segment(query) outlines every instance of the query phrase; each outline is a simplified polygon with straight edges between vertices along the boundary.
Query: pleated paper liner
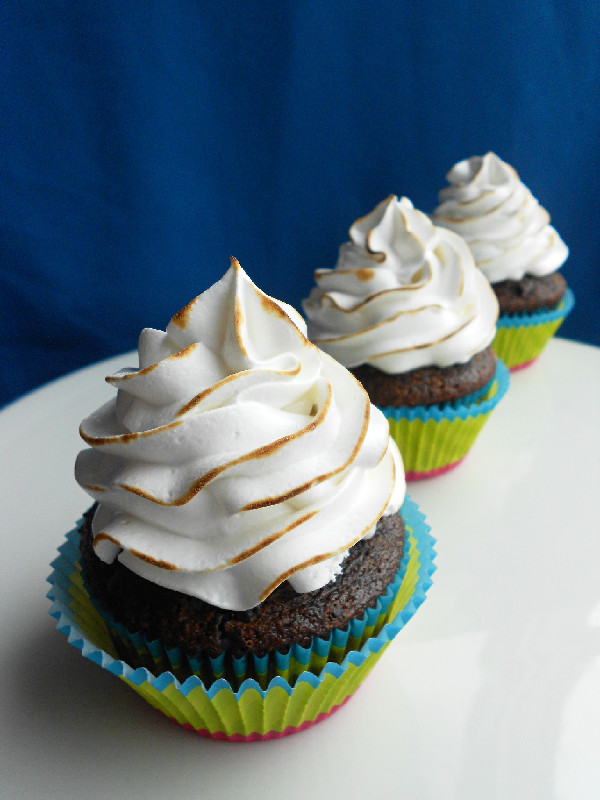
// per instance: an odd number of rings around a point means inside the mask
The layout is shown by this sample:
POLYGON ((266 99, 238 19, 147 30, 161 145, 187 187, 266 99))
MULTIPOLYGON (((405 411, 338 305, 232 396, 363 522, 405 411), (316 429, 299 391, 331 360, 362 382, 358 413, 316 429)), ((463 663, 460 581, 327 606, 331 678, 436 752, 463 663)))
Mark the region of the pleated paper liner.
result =
POLYGON ((413 407, 386 407, 381 409, 388 420, 391 434, 398 446, 403 458, 407 480, 416 480, 441 474, 458 465, 468 452, 492 411, 505 394, 509 384, 509 373, 502 361, 498 360, 495 376, 482 393, 466 397, 461 401, 439 405, 424 405, 413 407))
MULTIPOLYGON (((159 640, 149 640, 140 633, 132 633, 123 625, 118 622, 91 597, 90 598, 107 627, 118 656, 133 667, 144 667, 155 674, 169 670, 181 682, 192 675, 198 675, 208 687, 216 679, 225 678, 235 690, 246 680, 253 677, 264 690, 274 676, 282 677, 291 682, 303 672, 309 670, 317 675, 327 662, 340 663, 349 651, 360 649, 367 639, 379 633, 384 624, 396 613, 404 597, 400 590, 406 576, 404 592, 412 586, 412 578, 406 574, 410 558, 410 550, 407 546, 397 572, 393 580, 371 608, 367 609, 361 618, 352 620, 345 629, 334 629, 327 639, 315 638, 307 648, 295 643, 287 653, 273 651, 263 656, 249 655, 236 658, 227 653, 215 658, 205 656, 200 659, 193 658, 180 648, 167 649, 159 640)), ((79 538, 76 532, 74 544, 78 544, 79 538)))
MULTIPOLYGON (((243 669, 254 676, 242 678, 242 665, 233 666, 233 680, 218 676, 222 666, 215 660, 213 673, 207 681, 205 664, 200 672, 182 680, 175 673, 185 670, 180 653, 157 651, 152 666, 135 668, 120 658, 106 623, 90 600, 81 576, 77 529, 71 531, 52 565, 54 569, 49 579, 52 587, 47 595, 54 601, 50 613, 58 620, 57 627, 88 658, 119 677, 161 712, 184 727, 208 737, 238 741, 278 738, 311 726, 337 709, 350 697, 372 668, 387 646, 424 601, 434 569, 434 543, 423 515, 408 496, 401 510, 406 526, 406 551, 396 579, 374 606, 345 630, 334 631, 328 640, 315 639, 309 649, 293 647, 289 653, 276 653, 266 657, 266 663, 244 663, 243 669), (161 671, 166 664, 173 667, 161 671)), ((130 646, 141 648, 144 658, 152 658, 154 643, 134 644, 135 637, 129 637, 130 646)))
POLYGON ((561 301, 555 309, 549 311, 504 315, 500 316, 497 323, 497 333, 492 345, 498 357, 512 370, 522 369, 530 364, 540 355, 547 343, 554 335, 564 320, 571 311, 575 302, 573 292, 568 288, 561 301))

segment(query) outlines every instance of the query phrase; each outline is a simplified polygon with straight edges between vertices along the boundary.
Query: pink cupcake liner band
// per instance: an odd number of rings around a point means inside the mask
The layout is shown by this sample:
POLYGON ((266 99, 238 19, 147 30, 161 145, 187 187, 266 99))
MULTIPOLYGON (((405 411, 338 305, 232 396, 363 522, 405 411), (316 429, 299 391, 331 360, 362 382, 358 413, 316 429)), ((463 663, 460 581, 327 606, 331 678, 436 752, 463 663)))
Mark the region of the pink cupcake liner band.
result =
POLYGON ((533 364, 538 360, 538 356, 537 356, 527 361, 510 367, 510 372, 516 372, 527 368, 533 364))
POLYGON ((406 481, 417 481, 434 477, 444 474, 452 470, 460 464, 466 457, 466 455, 461 458, 451 463, 433 470, 418 472, 420 471, 407 471, 405 474, 406 481))

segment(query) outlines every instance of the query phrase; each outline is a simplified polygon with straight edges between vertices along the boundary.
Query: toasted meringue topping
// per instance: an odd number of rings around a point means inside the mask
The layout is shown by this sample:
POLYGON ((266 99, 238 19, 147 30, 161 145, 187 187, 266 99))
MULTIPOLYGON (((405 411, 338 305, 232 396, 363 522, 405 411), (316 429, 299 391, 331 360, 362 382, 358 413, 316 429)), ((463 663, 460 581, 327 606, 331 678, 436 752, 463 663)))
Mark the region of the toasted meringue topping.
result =
POLYGON ((436 224, 453 231, 462 236, 469 245, 477 265, 492 283, 507 280, 520 280, 525 274, 544 276, 559 269, 568 256, 568 248, 551 225, 549 215, 520 180, 516 171, 492 152, 482 157, 473 157, 457 163, 446 176, 451 185, 439 191, 440 204, 431 216, 436 224))
POLYGON ((258 605, 286 578, 299 591, 312 591, 336 578, 349 547, 371 531, 382 514, 396 512, 402 502, 405 488, 402 464, 382 414, 370 404, 362 387, 344 368, 306 339, 304 321, 292 308, 261 293, 234 259, 225 277, 175 315, 164 332, 145 328, 139 340, 139 367, 122 371, 106 379, 118 389, 117 397, 84 420, 79 431, 90 448, 80 452, 76 465, 77 482, 100 503, 93 520, 95 552, 106 563, 118 558, 127 568, 160 585, 196 596, 223 608, 242 610, 258 605))
POLYGON ((340 247, 339 259, 334 269, 320 269, 315 272, 316 286, 303 304, 308 321, 308 332, 311 340, 347 367, 369 363, 387 373, 400 373, 424 366, 445 366, 465 362, 489 345, 494 336, 498 310, 496 299, 487 281, 476 269, 470 252, 461 238, 432 224, 428 217, 414 208, 410 200, 390 195, 370 213, 353 224, 349 231, 350 241, 340 247))

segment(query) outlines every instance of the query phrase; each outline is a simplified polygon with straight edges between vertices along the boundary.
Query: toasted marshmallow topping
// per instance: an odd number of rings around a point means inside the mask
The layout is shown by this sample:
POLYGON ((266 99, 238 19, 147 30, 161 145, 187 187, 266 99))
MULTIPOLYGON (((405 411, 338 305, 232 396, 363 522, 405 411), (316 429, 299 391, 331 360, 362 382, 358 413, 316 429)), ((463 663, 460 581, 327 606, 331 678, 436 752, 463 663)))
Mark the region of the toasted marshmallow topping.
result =
POLYGON ((366 393, 351 374, 306 339, 304 321, 292 308, 261 293, 235 260, 223 278, 175 315, 164 332, 145 328, 139 338, 139 369, 125 369, 106 379, 118 389, 117 396, 83 421, 79 432, 90 447, 78 455, 75 471, 77 481, 99 504, 93 523, 95 553, 107 563, 118 557, 125 566, 150 581, 203 599, 222 608, 242 610, 256 606, 287 578, 299 593, 319 588, 335 578, 349 547, 371 533, 381 515, 398 511, 405 492, 403 466, 383 415, 369 403, 366 393))
POLYGON ((434 366, 442 367, 465 362, 488 346, 494 337, 498 310, 497 302, 487 280, 475 267, 471 253, 463 240, 451 232, 434 226, 427 216, 415 209, 409 199, 391 195, 368 215, 354 223, 349 232, 350 241, 340 247, 339 258, 335 268, 317 270, 314 275, 317 285, 303 305, 308 321, 308 332, 311 340, 347 367, 368 363, 387 373, 402 373, 419 367, 434 366))
POLYGON ((568 256, 568 248, 551 225, 549 215, 520 180, 516 171, 492 152, 482 157, 473 157, 457 163, 447 175, 450 185, 439 192, 440 204, 432 215, 434 223, 457 233, 467 241, 477 265, 492 283, 508 280, 520 280, 526 274, 541 277, 559 269, 568 256))

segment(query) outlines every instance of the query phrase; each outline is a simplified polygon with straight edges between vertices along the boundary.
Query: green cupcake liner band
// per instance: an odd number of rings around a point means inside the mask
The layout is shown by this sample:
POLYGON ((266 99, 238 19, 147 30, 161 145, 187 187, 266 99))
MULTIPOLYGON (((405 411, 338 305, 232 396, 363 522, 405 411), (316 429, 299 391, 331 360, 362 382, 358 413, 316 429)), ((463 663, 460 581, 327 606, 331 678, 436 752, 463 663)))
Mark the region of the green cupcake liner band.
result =
POLYGON ((509 383, 509 373, 502 361, 498 360, 494 378, 484 395, 460 405, 448 406, 418 406, 413 408, 403 407, 388 407, 381 409, 388 420, 390 431, 402 454, 407 478, 412 479, 439 472, 461 460, 467 454, 491 412, 506 393, 509 383))
POLYGON ((548 342, 554 335, 566 317, 571 311, 574 305, 574 296, 572 290, 568 289, 556 309, 525 314, 503 315, 498 319, 496 336, 492 344, 493 348, 497 355, 511 369, 526 364, 539 356, 548 342))
POLYGON ((208 689, 199 676, 193 675, 181 683, 170 670, 156 675, 144 667, 134 668, 118 658, 106 624, 89 599, 82 580, 74 530, 60 549, 49 580, 52 586, 48 596, 54 601, 50 612, 57 620, 57 627, 83 655, 123 680, 156 708, 182 725, 208 736, 237 739, 268 738, 301 729, 323 717, 343 703, 355 690, 392 640, 424 601, 434 569, 434 543, 423 515, 410 499, 406 498, 402 511, 407 532, 406 565, 402 581, 389 606, 390 613, 379 631, 366 639, 359 649, 347 651, 339 661, 325 661, 318 672, 304 670, 295 676, 295 659, 290 659, 287 669, 282 665, 284 674, 273 676, 265 687, 253 678, 245 679, 237 689, 225 678, 217 679, 208 689))

